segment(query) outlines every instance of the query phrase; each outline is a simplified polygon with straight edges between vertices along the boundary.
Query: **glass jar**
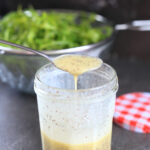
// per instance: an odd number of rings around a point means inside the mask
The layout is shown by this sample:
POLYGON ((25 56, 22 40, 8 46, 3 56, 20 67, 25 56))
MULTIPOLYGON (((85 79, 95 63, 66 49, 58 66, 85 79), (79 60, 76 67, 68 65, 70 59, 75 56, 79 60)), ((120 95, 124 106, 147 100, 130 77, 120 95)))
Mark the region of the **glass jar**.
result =
POLYGON ((40 124, 42 140, 43 150, 111 150, 111 144, 112 121, 115 105, 116 94, 118 87, 118 82, 116 73, 114 69, 107 64, 103 63, 102 67, 96 70, 88 72, 80 76, 78 80, 78 89, 76 92, 74 89, 74 83, 73 76, 68 73, 63 71, 56 68, 51 64, 48 64, 38 70, 35 77, 34 88, 37 96, 40 124))

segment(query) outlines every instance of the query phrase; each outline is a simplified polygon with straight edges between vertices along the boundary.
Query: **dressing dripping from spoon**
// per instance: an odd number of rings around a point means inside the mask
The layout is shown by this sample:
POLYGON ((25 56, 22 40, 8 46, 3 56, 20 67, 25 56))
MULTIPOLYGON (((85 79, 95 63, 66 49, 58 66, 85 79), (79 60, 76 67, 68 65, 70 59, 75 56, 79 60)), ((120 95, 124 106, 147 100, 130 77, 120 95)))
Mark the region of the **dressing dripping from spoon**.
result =
POLYGON ((75 90, 77 90, 77 86, 78 76, 81 75, 86 72, 98 69, 100 66, 101 68, 102 63, 103 63, 101 59, 93 57, 81 55, 61 55, 63 56, 58 56, 60 57, 55 58, 54 62, 56 66, 62 70, 63 70, 70 73, 70 74, 74 76, 75 90))

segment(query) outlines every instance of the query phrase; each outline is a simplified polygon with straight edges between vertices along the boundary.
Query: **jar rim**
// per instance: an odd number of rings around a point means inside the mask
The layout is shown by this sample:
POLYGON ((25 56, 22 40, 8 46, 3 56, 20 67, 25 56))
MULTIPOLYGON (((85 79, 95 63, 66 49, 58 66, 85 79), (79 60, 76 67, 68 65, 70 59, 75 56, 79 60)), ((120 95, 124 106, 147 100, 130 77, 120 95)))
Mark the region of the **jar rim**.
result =
POLYGON ((111 88, 115 90, 112 91, 116 92, 118 88, 118 80, 116 72, 114 68, 109 65, 105 63, 104 62, 102 66, 104 66, 110 69, 111 69, 113 75, 109 81, 102 85, 95 87, 84 89, 80 89, 76 90, 72 89, 65 89, 53 87, 46 84, 42 81, 39 77, 40 72, 45 68, 49 66, 50 67, 54 65, 50 63, 48 64, 47 64, 42 67, 37 71, 35 75, 34 86, 35 92, 37 88, 43 93, 47 93, 51 90, 54 90, 58 92, 65 93, 74 94, 75 92, 75 94, 79 93, 79 94, 87 92, 91 92, 99 90, 105 88, 109 86, 114 86, 111 88), (39 83, 40 85, 40 89, 38 88, 36 83, 39 83), (47 89, 47 91, 44 90, 47 89))

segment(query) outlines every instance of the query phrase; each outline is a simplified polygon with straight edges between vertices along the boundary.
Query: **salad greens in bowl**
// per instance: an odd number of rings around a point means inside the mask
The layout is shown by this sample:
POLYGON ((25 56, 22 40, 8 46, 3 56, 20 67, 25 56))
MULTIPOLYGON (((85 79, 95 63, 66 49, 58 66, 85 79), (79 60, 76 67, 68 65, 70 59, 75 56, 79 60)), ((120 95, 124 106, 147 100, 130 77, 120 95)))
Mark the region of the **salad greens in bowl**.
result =
MULTIPOLYGON (((112 41, 113 27, 109 24, 105 18, 97 14, 79 11, 63 10, 44 10, 46 11, 32 9, 25 10, 19 9, 16 11, 9 13, 0 20, 0 39, 12 42, 38 50, 43 51, 48 54, 52 59, 62 54, 77 53, 89 55, 94 56, 98 56, 109 47, 112 41)), ((33 80, 36 70, 41 66, 48 62, 39 56, 15 48, 0 44, 0 51, 5 49, 5 53, 1 53, 0 58, 0 80, 7 83, 13 87, 20 90, 31 93, 33 92, 33 80)))
POLYGON ((47 12, 45 11, 41 12, 41 13, 33 9, 28 10, 24 11, 19 9, 15 12, 12 12, 6 15, 0 22, 0 38, 9 41, 39 50, 56 50, 69 48, 82 46, 84 45, 93 44, 103 40, 109 37, 112 33, 112 29, 111 25, 101 24, 101 26, 95 24, 95 26, 94 26, 96 14, 92 13, 87 15, 85 12, 81 12, 80 15, 77 13, 69 12, 71 13, 65 12, 51 11, 47 12))

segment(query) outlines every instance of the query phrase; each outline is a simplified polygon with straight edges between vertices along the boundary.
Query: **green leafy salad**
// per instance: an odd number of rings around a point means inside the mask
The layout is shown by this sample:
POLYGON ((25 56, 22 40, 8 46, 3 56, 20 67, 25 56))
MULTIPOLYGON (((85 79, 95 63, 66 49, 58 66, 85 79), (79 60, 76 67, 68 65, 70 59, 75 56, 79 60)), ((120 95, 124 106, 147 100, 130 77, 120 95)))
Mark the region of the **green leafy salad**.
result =
POLYGON ((39 12, 33 9, 29 9, 25 11, 21 10, 23 9, 18 9, 17 11, 13 12, 11 12, 5 16, 0 20, 0 39, 6 40, 12 42, 38 50, 55 50, 69 48, 91 44, 96 43, 109 37, 112 33, 112 27, 107 25, 94 26, 94 25, 96 14, 93 13, 87 16, 88 15, 84 12, 80 14, 80 17, 78 17, 78 14, 69 12, 69 13, 65 12, 49 11, 50 12, 45 11, 39 12))

